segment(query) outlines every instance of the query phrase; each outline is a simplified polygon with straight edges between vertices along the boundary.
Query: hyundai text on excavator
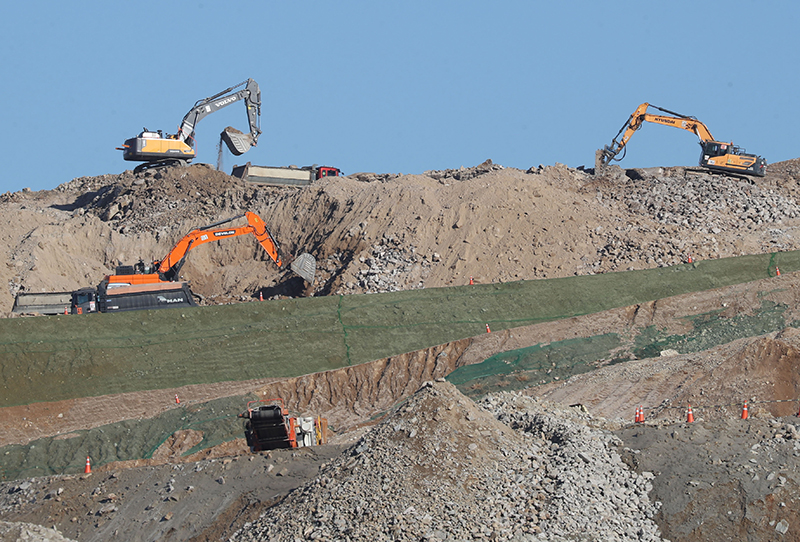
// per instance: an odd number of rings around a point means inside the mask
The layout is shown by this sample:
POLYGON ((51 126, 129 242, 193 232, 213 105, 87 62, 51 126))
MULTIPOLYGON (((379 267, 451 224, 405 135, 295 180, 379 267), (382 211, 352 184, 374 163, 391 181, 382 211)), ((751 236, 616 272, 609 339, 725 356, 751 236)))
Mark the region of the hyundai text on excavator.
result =
POLYGON ((612 160, 616 161, 623 160, 625 152, 621 158, 616 157, 625 147, 632 135, 646 122, 675 127, 695 133, 698 137, 702 151, 699 162, 699 166, 715 171, 763 177, 766 173, 766 160, 758 155, 747 153, 744 149, 729 143, 715 140, 706 125, 693 116, 682 115, 644 102, 632 114, 609 145, 597 151, 595 159, 595 171, 599 171, 612 160), (672 116, 646 113, 650 107, 672 116))
POLYGON ((123 151, 123 159, 129 161, 144 162, 134 168, 134 172, 138 173, 146 169, 175 165, 186 165, 197 156, 194 145, 195 128, 198 122, 208 115, 239 101, 243 101, 246 107, 250 133, 245 134, 231 128, 225 129, 221 135, 232 154, 238 156, 248 151, 252 146, 256 146, 261 131, 260 127, 261 99, 259 86, 252 78, 207 98, 197 101, 183 119, 176 134, 163 135, 162 131, 153 132, 145 128, 137 137, 126 140, 122 147, 116 148, 123 151))
MULTIPOLYGON (((276 265, 281 268, 283 264, 279 246, 272 236, 263 220, 255 213, 247 213, 193 230, 184 236, 165 257, 148 265, 141 261, 135 265, 117 266, 116 274, 106 276, 96 288, 85 288, 72 293, 72 314, 83 314, 93 312, 115 312, 131 310, 192 306, 196 305, 187 283, 180 281, 180 271, 190 251, 204 243, 247 234, 253 234, 276 265), (242 217, 247 218, 247 225, 232 227, 220 227, 242 217)), ((309 283, 313 283, 316 269, 316 261, 309 253, 303 253, 292 262, 291 269, 309 283)))

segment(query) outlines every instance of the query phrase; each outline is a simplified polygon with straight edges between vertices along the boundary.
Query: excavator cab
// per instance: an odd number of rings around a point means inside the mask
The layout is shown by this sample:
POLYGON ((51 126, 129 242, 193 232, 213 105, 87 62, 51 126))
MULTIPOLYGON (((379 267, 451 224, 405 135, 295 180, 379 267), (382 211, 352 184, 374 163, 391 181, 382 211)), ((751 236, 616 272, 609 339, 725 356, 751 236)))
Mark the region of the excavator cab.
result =
POLYGON ((731 173, 739 173, 761 177, 766 175, 766 160, 762 157, 747 152, 742 148, 729 143, 713 141, 700 141, 702 151, 699 162, 700 166, 713 170, 731 173))

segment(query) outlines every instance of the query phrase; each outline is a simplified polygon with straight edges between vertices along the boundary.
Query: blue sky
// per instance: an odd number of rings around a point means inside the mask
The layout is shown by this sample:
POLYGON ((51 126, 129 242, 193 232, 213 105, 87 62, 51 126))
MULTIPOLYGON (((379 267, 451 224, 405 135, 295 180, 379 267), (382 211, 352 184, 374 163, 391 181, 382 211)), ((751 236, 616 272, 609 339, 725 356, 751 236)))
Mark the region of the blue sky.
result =
MULTIPOLYGON (((33 0, 6 5, 0 25, 4 80, 0 88, 0 147, 4 151, 0 190, 49 189, 77 177, 121 172, 137 164, 125 162, 116 147, 145 128, 173 133, 193 103, 252 77, 262 88, 262 134, 258 146, 240 158, 225 154, 223 170, 248 161, 261 165, 333 165, 348 173, 364 171, 402 173, 476 165, 488 158, 506 166, 525 168, 542 164, 593 165, 595 150, 609 142, 638 104, 646 102, 701 119, 718 139, 729 140, 773 162, 796 158, 794 123, 800 118, 797 99, 800 3, 734 0, 722 4, 679 0, 660 2, 414 1, 270 2, 165 1, 52 3, 33 0)), ((663 126, 645 125, 630 141, 623 167, 696 165, 700 152, 695 135, 663 126)), ((216 165, 218 134, 226 125, 246 130, 245 109, 235 104, 203 119, 196 129, 198 161, 216 165)))

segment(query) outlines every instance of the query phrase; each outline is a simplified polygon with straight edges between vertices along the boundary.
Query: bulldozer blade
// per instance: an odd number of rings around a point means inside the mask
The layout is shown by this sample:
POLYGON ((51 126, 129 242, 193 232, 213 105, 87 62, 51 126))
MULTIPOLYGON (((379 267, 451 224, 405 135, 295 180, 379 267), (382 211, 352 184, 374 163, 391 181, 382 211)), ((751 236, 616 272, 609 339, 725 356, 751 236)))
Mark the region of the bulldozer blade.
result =
POLYGON ((231 153, 236 156, 240 156, 249 150, 253 146, 250 134, 245 134, 231 128, 226 128, 220 135, 221 139, 225 142, 231 153))
POLYGON ((291 264, 291 269, 298 275, 310 284, 314 283, 316 268, 316 260, 310 253, 303 253, 296 258, 291 264))

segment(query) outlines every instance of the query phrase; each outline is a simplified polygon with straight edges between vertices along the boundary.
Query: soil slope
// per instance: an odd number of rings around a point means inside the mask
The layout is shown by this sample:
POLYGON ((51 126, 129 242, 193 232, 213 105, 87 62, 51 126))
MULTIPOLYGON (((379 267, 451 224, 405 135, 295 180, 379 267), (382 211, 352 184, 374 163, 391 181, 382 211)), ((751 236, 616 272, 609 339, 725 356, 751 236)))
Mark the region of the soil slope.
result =
MULTIPOLYGON (((770 166, 767 178, 757 180, 720 176, 685 168, 609 169, 600 175, 559 165, 518 170, 486 162, 473 168, 402 175, 364 173, 326 180, 305 189, 255 187, 205 166, 76 179, 49 191, 8 193, 0 196, 0 239, 6 264, 0 271, 9 288, 0 295, 0 309, 8 315, 17 291, 60 291, 95 284, 117 264, 160 258, 185 232, 251 210, 263 216, 288 256, 309 250, 318 260, 318 281, 307 288, 287 271, 278 270, 249 238, 204 246, 191 254, 182 273, 209 304, 257 300, 259 292, 270 297, 371 292, 535 278, 548 278, 655 267, 702 259, 797 249, 799 159, 770 166)), ((602 368, 563 382, 528 388, 525 394, 567 405, 582 404, 593 420, 581 422, 617 431, 623 459, 637 472, 654 474, 649 500, 663 503, 655 520, 663 536, 672 540, 745 540, 798 539, 798 518, 791 512, 800 501, 796 476, 798 420, 793 416, 798 397, 796 332, 788 330, 747 338, 695 353, 636 360, 602 368), (647 423, 632 425, 633 407, 646 406, 647 423), (697 425, 686 425, 684 407, 691 402, 697 409, 697 425), (750 400, 752 420, 738 418, 743 400, 750 400)), ((270 469, 261 456, 249 460, 238 442, 210 452, 210 457, 236 457, 209 470, 220 478, 199 481, 209 459, 180 458, 183 448, 176 437, 150 466, 116 465, 103 477, 44 478, 5 485, 0 519, 56 526, 64 534, 81 540, 100 539, 148 524, 147 532, 179 540, 222 539, 267 509, 275 498, 313 476, 319 464, 299 463, 295 482, 256 496, 247 484, 258 468, 270 469), (202 500, 189 487, 207 487, 205 492, 230 500, 202 500), (225 467, 239 474, 226 478, 225 467)), ((337 442, 353 441, 366 430, 358 424, 410 394, 420 380, 442 377, 460 365, 476 363, 495 353, 581 334, 624 331, 639 317, 657 326, 670 311, 652 304, 470 339, 366 366, 364 374, 345 373, 283 383, 282 393, 299 401, 324 378, 329 384, 364 383, 359 391, 324 394, 305 404, 342 422, 337 442)), ((667 306, 685 315, 722 299, 717 292, 671 300, 667 306)), ((56 424, 35 422, 37 413, 52 417, 66 405, 41 405, 43 409, 24 410, 23 422, 50 431, 56 424)), ((759 297, 760 288, 740 291, 742 302, 725 307, 729 318, 755 310, 747 296, 759 297)), ((212 391, 218 395, 267 391, 264 381, 212 391)), ((466 436, 480 430, 466 417, 452 429, 466 436)), ((500 520, 496 537, 508 540, 515 531, 500 520)), ((79 429, 98 422, 69 417, 69 427, 79 429)), ((146 396, 132 398, 148 417, 146 396)), ((79 400, 69 407, 105 409, 79 400)), ((792 276, 775 289, 794 290, 792 276)), ((287 464, 306 457, 286 455, 287 464)))

